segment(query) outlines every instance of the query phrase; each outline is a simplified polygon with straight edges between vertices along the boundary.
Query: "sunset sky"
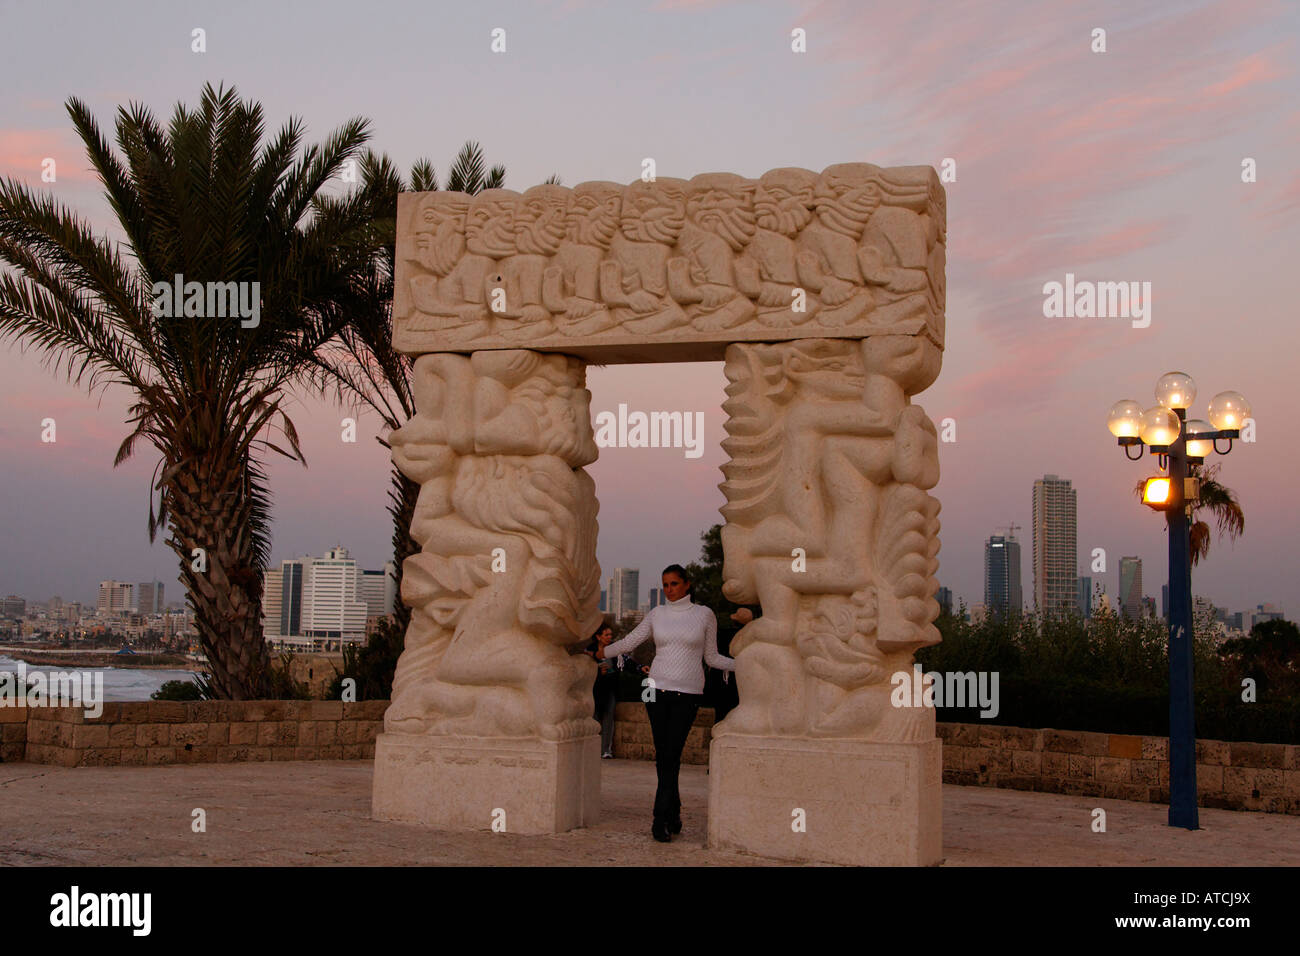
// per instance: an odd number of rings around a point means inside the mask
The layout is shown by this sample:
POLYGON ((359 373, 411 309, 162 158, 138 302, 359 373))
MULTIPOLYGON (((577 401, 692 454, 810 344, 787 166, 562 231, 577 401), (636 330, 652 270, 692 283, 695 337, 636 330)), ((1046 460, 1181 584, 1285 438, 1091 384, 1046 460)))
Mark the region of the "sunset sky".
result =
MULTIPOLYGON (((165 122, 177 102, 196 103, 203 82, 225 83, 263 104, 271 130, 300 115, 315 143, 354 115, 373 120, 371 144, 404 168, 426 155, 442 176, 463 141, 474 138, 520 192, 557 172, 565 183, 635 180, 648 156, 663 177, 724 170, 754 177, 776 166, 956 164, 948 190, 947 346, 939 382, 914 399, 936 421, 953 418, 958 440, 941 445, 941 581, 969 604, 981 603, 983 540, 1013 522, 1021 527, 1024 594, 1031 601, 1031 483, 1048 472, 1072 479, 1078 491, 1080 571, 1098 546, 1107 552, 1106 591, 1117 594, 1120 556, 1142 556, 1146 593, 1158 598, 1166 570, 1163 518, 1138 504, 1131 490, 1151 465, 1126 461, 1104 426, 1109 405, 1124 397, 1151 406, 1156 377, 1174 368, 1192 374, 1201 390, 1192 417, 1219 391, 1237 388, 1253 403, 1258 440, 1219 460, 1246 513, 1246 535, 1234 545, 1216 538, 1192 590, 1236 611, 1273 601, 1294 619, 1300 610, 1296 549, 1300 446, 1297 348, 1295 279, 1300 270, 1300 7, 1293 0, 921 3, 415 3, 126 2, 91 6, 0 0, 0 173, 48 190, 110 235, 119 236, 63 105, 71 95, 85 99, 108 130, 118 106, 142 100, 165 122), (1152 324, 1142 329, 1121 318, 1045 319, 1043 286, 1070 273, 1083 280, 1151 282, 1152 324), (57 183, 39 182, 44 157, 57 160, 57 183), (507 52, 489 50, 494 27, 506 29, 507 52), (206 30, 207 53, 191 52, 193 28, 206 30), (793 29, 807 31, 807 53, 791 52, 793 29), (1257 182, 1242 182, 1243 159, 1255 160, 1257 182), (1106 52, 1092 52, 1094 28, 1106 30, 1106 52)), ((0 594, 92 601, 100 579, 165 580, 168 600, 182 599, 172 552, 147 540, 148 486, 158 456, 142 443, 130 463, 112 468, 130 395, 117 389, 91 398, 14 345, 0 345, 0 594), (57 442, 41 443, 41 419, 57 420, 57 442)), ((721 519, 722 363, 591 368, 592 410, 703 411, 705 454, 688 459, 680 449, 606 449, 590 469, 600 496, 599 559, 606 579, 616 566, 640 567, 643 598, 664 565, 698 557, 700 532, 721 519)), ((388 463, 375 418, 362 416, 357 444, 340 441, 341 408, 306 394, 289 403, 310 466, 274 462, 275 561, 344 544, 368 568, 389 560, 388 463)))

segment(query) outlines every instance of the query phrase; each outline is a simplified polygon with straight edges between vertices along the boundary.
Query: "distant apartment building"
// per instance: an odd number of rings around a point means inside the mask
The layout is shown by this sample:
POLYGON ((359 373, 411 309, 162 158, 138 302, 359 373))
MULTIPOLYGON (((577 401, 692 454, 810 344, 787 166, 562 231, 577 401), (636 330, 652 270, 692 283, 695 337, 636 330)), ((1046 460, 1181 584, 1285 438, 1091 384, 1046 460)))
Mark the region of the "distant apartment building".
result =
POLYGON ((1142 618, 1157 618, 1157 611, 1155 599, 1153 597, 1143 596, 1141 602, 1142 618))
POLYGON ((130 612, 134 604, 134 584, 110 580, 100 582, 99 587, 97 609, 98 614, 102 616, 112 616, 130 612))
POLYGON ((661 598, 661 588, 651 588, 649 591, 649 600, 648 607, 653 608, 662 603, 661 598))
POLYGON ((637 612, 639 601, 639 569, 616 568, 609 580, 609 595, 608 608, 616 621, 620 621, 630 614, 637 612))
POLYGON ((1275 620, 1285 620, 1284 613, 1282 609, 1271 603, 1259 604, 1253 611, 1248 612, 1250 619, 1250 630, 1257 624, 1275 620))
POLYGON ((1093 580, 1091 576, 1081 575, 1077 577, 1076 606, 1081 616, 1086 620, 1091 618, 1092 614, 1093 586, 1093 580))
POLYGON ((368 618, 382 617, 393 612, 397 598, 397 587, 394 562, 387 562, 381 570, 360 570, 358 581, 358 596, 366 605, 368 618))
POLYGON ((1140 620, 1142 616, 1143 584, 1142 577, 1142 559, 1135 556, 1125 556, 1120 558, 1119 571, 1119 587, 1118 598, 1121 608, 1121 614, 1133 620, 1140 620))
POLYGON ((602 589, 600 593, 600 599, 599 608, 601 612, 606 612, 608 609, 608 589, 602 589))
POLYGON ((1021 583, 1021 557, 1019 541, 1013 536, 991 536, 985 543, 984 562, 985 581, 984 594, 984 604, 989 613, 1019 612, 1023 610, 1023 601, 1021 583))
POLYGON ((10 595, 0 600, 0 619, 11 620, 17 620, 23 618, 26 614, 26 600, 18 595, 10 595))
POLYGON ((359 642, 365 639, 368 620, 392 613, 396 600, 395 564, 389 562, 379 571, 360 569, 346 548, 334 547, 321 556, 284 560, 279 568, 268 570, 265 577, 263 597, 263 628, 266 639, 277 646, 303 649, 332 650, 340 648, 343 643, 359 642))
POLYGON ((140 582, 136 587, 135 598, 135 608, 139 614, 146 615, 161 614, 165 611, 164 594, 164 586, 161 581, 140 582))
POLYGON ((1034 604, 1039 611, 1047 613, 1071 609, 1077 601, 1077 491, 1071 487, 1071 481, 1050 474, 1034 481, 1032 517, 1034 585, 1034 604))
POLYGON ((950 588, 941 586, 938 590, 936 596, 936 600, 940 607, 942 614, 951 616, 953 612, 953 593, 950 588))

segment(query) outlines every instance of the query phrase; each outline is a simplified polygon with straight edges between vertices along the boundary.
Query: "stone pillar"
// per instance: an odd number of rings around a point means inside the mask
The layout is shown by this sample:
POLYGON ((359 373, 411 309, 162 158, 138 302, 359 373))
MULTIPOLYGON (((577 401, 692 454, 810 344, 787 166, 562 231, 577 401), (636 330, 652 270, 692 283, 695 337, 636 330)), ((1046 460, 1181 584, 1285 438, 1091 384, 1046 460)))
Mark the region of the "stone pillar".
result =
POLYGON ((422 551, 404 564, 403 597, 413 611, 382 734, 376 740, 373 816, 444 828, 491 829, 494 825, 515 833, 554 833, 596 822, 599 796, 599 726, 591 715, 595 664, 578 651, 600 623, 595 486, 583 467, 596 459, 583 361, 519 349, 421 356, 415 363, 413 383, 418 415, 392 435, 393 459, 405 474, 422 485, 411 530, 422 551))
POLYGON ((734 344, 726 350, 728 462, 724 467, 724 595, 739 604, 761 603, 763 615, 747 624, 732 641, 740 703, 714 730, 710 759, 709 844, 787 859, 886 865, 931 865, 941 858, 941 743, 935 738, 933 709, 893 706, 891 675, 911 671, 914 650, 937 641, 938 501, 926 493, 939 480, 935 426, 908 397, 931 383, 938 372, 940 352, 923 337, 881 336, 858 340, 809 339, 770 345, 734 344))

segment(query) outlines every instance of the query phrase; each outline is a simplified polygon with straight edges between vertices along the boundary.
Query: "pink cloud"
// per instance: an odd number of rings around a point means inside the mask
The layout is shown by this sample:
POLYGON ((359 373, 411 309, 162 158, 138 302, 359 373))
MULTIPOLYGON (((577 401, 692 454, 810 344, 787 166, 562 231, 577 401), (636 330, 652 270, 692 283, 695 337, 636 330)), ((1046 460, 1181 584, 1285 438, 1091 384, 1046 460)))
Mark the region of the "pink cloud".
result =
POLYGON ((1232 76, 1221 82, 1207 86, 1202 91, 1203 95, 1212 96, 1221 96, 1257 84, 1288 75, 1287 71, 1281 70, 1275 65, 1267 54, 1261 52, 1248 56, 1238 64, 1232 76))
POLYGON ((57 182, 69 181, 79 183, 98 182, 88 168, 83 145, 70 127, 56 129, 14 129, 0 130, 0 172, 25 181, 36 188, 53 186, 42 181, 43 161, 47 158, 55 159, 57 182))

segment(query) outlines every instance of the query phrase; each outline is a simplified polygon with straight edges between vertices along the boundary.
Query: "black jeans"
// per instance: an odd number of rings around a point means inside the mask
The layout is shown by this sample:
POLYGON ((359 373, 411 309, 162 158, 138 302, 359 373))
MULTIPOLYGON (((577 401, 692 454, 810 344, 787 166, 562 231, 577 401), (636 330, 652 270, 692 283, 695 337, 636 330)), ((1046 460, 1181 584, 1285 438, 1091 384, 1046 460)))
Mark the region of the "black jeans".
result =
POLYGON ((657 777, 658 781, 654 806, 654 821, 667 824, 679 819, 681 803, 678 785, 682 751, 704 695, 657 690, 653 700, 646 703, 655 749, 657 777))
POLYGON ((617 702, 618 678, 617 673, 598 676, 593 689, 595 701, 595 717, 601 724, 602 753, 612 753, 612 744, 615 726, 615 710, 617 702))

